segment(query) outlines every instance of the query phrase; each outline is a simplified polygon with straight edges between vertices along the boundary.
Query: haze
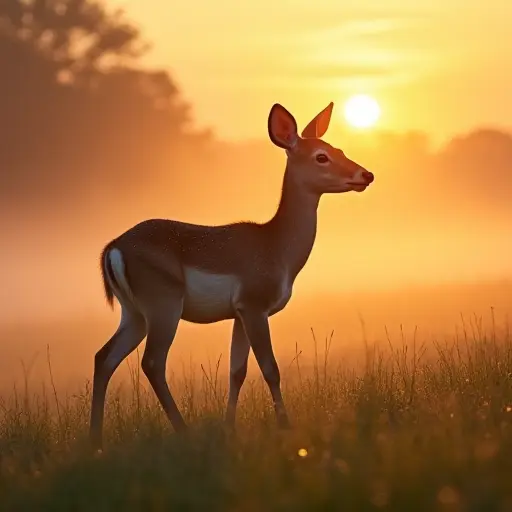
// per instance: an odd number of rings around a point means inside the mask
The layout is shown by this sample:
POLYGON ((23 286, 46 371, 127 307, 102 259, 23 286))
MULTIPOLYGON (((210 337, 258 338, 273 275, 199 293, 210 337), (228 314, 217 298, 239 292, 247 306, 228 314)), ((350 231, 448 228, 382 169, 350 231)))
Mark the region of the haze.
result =
MULTIPOLYGON (((289 306, 272 320, 277 356, 287 365, 297 342, 310 347, 310 326, 322 340, 333 328, 340 355, 361 344, 360 314, 364 317, 369 338, 382 339, 386 323, 395 333, 402 322, 411 333, 416 325, 422 334, 452 334, 460 313, 488 316, 491 307, 503 322, 512 304, 511 262, 512 120, 512 74, 505 64, 512 54, 508 23, 512 6, 505 2, 419 1, 406 7, 394 0, 344 2, 321 0, 243 3, 235 0, 194 0, 170 5, 155 0, 107 1, 107 11, 120 6, 126 9, 125 22, 140 27, 141 35, 121 24, 111 39, 86 28, 83 12, 71 13, 63 28, 34 10, 31 18, 18 16, 19 1, 0 6, 0 59, 3 76, 0 86, 0 202, 3 245, 0 319, 4 353, 0 361, 0 387, 11 385, 20 375, 20 360, 36 361, 33 378, 46 378, 45 349, 49 343, 56 377, 61 386, 91 378, 94 355, 117 325, 119 308, 112 314, 103 301, 98 258, 104 244, 135 223, 150 217, 163 217, 213 225, 243 219, 265 221, 275 212, 286 158, 267 138, 267 115, 272 104, 279 101, 295 114, 301 128, 332 100, 336 110, 326 139, 376 174, 375 182, 365 193, 323 197, 320 208, 318 237, 312 256, 299 277, 289 306), (378 100, 383 114, 376 128, 364 131, 353 130, 342 121, 343 101, 355 93, 369 94, 378 100), (137 58, 129 55, 147 40, 152 49, 137 58)), ((222 351, 227 362, 230 325, 226 322, 215 326, 181 325, 169 361, 216 359, 222 351)))

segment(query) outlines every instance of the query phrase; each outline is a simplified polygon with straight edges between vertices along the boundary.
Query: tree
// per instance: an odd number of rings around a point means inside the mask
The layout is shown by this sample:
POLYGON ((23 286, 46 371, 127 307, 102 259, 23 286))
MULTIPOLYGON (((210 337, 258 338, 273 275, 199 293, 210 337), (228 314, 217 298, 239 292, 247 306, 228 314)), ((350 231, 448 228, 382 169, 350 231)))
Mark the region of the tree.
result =
POLYGON ((45 204, 86 199, 89 193, 120 194, 138 186, 157 181, 169 164, 169 158, 177 159, 191 146, 197 151, 208 142, 208 134, 193 131, 189 106, 182 101, 179 90, 167 72, 160 70, 146 71, 139 66, 140 59, 148 48, 136 27, 126 21, 122 12, 109 13, 102 4, 94 0, 3 0, 0 4, 0 64, 3 70, 0 85, 0 199, 19 205, 27 201, 45 204))
POLYGON ((107 67, 114 65, 126 65, 141 57, 148 46, 141 41, 139 32, 136 27, 125 21, 122 11, 117 11, 110 15, 99 2, 87 0, 4 0, 0 6, 1 33, 5 38, 22 43, 35 55, 36 54, 46 62, 46 72, 56 78, 64 81, 83 80, 107 67))

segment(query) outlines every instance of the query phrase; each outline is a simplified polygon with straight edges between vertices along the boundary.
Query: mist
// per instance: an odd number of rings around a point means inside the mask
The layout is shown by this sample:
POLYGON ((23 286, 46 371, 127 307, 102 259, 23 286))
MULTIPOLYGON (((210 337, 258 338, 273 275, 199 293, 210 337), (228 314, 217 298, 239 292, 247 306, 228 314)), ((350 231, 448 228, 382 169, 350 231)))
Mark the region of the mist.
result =
MULTIPOLYGON (((240 220, 266 221, 278 205, 286 155, 270 143, 263 123, 257 140, 238 141, 222 140, 213 129, 197 129, 193 108, 168 71, 141 66, 143 38, 135 25, 98 7, 105 26, 96 33, 85 0, 73 11, 69 9, 53 19, 31 11, 32 18, 20 16, 20 9, 30 9, 30 3, 12 2, 0 8, 0 60, 5 78, 0 84, 0 205, 3 248, 0 323, 3 345, 0 367, 0 387, 9 387, 29 365, 32 380, 47 379, 47 346, 56 378, 63 387, 91 377, 94 353, 106 342, 118 324, 119 307, 112 313, 104 303, 98 258, 105 243, 145 218, 163 217, 204 224, 219 224, 240 220), (77 34, 89 42, 76 48, 77 34)), ((360 346, 364 337, 386 341, 385 327, 451 337, 463 313, 491 321, 490 308, 503 322, 512 301, 509 228, 512 218, 509 195, 512 185, 512 134, 488 126, 465 133, 434 148, 427 133, 350 133, 334 123, 326 139, 375 174, 375 183, 368 191, 321 198, 318 236, 312 256, 297 281, 290 305, 272 320, 276 352, 284 362, 292 358, 297 344, 310 348, 312 328, 322 339, 335 330, 335 346, 341 355, 360 346)), ((227 358, 230 325, 226 322, 213 326, 181 325, 169 360, 183 361, 227 358)), ((310 105, 312 117, 324 105, 310 105)), ((303 127, 310 119, 297 119, 303 127)))

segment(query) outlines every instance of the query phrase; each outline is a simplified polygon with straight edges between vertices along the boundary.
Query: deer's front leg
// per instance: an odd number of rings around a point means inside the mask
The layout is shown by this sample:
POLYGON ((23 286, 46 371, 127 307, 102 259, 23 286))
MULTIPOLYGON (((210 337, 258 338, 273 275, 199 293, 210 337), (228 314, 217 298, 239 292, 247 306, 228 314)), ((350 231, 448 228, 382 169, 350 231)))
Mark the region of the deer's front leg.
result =
POLYGON ((245 380, 247 373, 248 358, 250 349, 250 345, 241 320, 237 318, 234 322, 232 334, 230 357, 230 372, 229 393, 226 417, 226 422, 230 427, 234 427, 236 416, 236 412, 237 404, 241 388, 245 380))
POLYGON ((258 310, 257 308, 245 307, 237 309, 237 313, 243 325, 246 334, 264 378, 268 385, 273 399, 278 425, 282 428, 288 428, 290 424, 282 396, 280 385, 280 374, 277 362, 274 355, 272 347, 268 318, 267 314, 258 310))

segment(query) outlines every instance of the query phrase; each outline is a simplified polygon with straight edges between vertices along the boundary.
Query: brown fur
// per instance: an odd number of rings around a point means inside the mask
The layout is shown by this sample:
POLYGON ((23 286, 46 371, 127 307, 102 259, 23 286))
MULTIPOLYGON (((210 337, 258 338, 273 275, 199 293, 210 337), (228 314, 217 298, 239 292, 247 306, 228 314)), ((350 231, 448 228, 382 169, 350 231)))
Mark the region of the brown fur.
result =
POLYGON ((139 287, 147 288, 149 281, 184 285, 184 267, 192 267, 208 273, 242 276, 247 283, 246 289, 254 301, 261 304, 267 300, 272 301, 272 289, 279 287, 281 274, 291 258, 293 264, 291 270, 294 278, 308 259, 316 234, 316 215, 311 216, 311 210, 316 211, 318 197, 301 199, 300 192, 289 173, 285 173, 281 200, 275 216, 266 223, 241 222, 218 226, 197 225, 165 219, 152 219, 141 222, 107 244, 102 254, 104 283, 108 301, 112 293, 107 277, 112 279, 109 260, 105 257, 111 249, 117 248, 122 254, 125 265, 125 275, 130 287, 136 295, 139 287), (308 242, 304 245, 301 238, 296 236, 293 226, 302 224, 308 242), (304 202, 311 203, 311 208, 305 207, 304 202), (290 232, 290 237, 282 236, 290 232), (155 276, 150 280, 149 275, 155 276))

